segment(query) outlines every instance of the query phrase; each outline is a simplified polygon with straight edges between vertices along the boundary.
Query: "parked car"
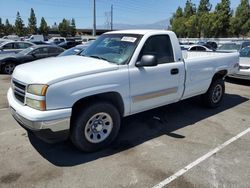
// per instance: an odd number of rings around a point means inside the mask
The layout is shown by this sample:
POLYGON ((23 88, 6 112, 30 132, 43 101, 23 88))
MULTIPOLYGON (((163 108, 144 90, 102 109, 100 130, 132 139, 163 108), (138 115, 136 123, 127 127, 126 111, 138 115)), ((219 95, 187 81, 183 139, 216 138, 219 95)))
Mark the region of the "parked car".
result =
POLYGON ((82 51, 86 49, 89 45, 85 45, 81 44, 83 45, 78 45, 67 50, 66 50, 57 56, 63 56, 76 55, 80 54, 82 51))
POLYGON ((220 52, 235 52, 239 51, 244 48, 248 46, 250 46, 250 41, 241 41, 237 42, 229 42, 225 43, 218 47, 217 51, 220 52))
POLYGON ((66 38, 64 37, 54 37, 50 38, 47 42, 47 43, 52 44, 58 45, 59 44, 63 42, 66 42, 66 38))
POLYGON ((9 42, 4 42, 0 44, 0 54, 16 53, 17 53, 29 47, 34 46, 34 44, 29 42, 19 41, 7 41, 9 42))
POLYGON ((42 35, 33 35, 29 36, 29 37, 25 39, 25 41, 36 42, 44 41, 44 36, 42 35))
POLYGON ((7 35, 9 36, 5 36, 1 38, 4 39, 16 41, 20 41, 20 37, 16 35, 7 35))
POLYGON ((210 52, 214 51, 210 49, 205 46, 199 45, 193 45, 191 46, 186 50, 191 51, 204 51, 210 52))
POLYGON ((224 78, 227 74, 234 73, 238 67, 239 53, 208 53, 187 52, 190 56, 184 61, 177 37, 173 32, 161 30, 128 30, 109 32, 102 35, 92 44, 78 56, 69 56, 52 58, 18 66, 12 76, 12 86, 8 91, 7 97, 13 117, 25 128, 44 140, 55 141, 55 139, 70 138, 76 147, 83 151, 91 152, 102 149, 108 145, 117 137, 122 118, 134 114, 202 94, 203 102, 210 108, 218 107, 221 103, 225 91, 224 78), (196 59, 195 53, 201 56, 196 59))
POLYGON ((12 73, 16 66, 21 64, 44 58, 56 56, 65 50, 61 48, 56 46, 46 45, 37 45, 28 48, 16 54, 7 54, 4 56, 0 56, 0 70, 4 73, 8 74, 12 74, 12 73))
POLYGON ((229 77, 232 77, 241 79, 250 80, 250 46, 243 48, 240 52, 239 70, 234 74, 229 75, 229 77))
POLYGON ((82 36, 82 44, 85 44, 89 42, 90 41, 94 41, 98 38, 97 37, 91 36, 82 36))
POLYGON ((63 42, 57 45, 65 49, 68 49, 76 46, 77 45, 81 44, 81 42, 71 41, 65 41, 67 42, 63 42))

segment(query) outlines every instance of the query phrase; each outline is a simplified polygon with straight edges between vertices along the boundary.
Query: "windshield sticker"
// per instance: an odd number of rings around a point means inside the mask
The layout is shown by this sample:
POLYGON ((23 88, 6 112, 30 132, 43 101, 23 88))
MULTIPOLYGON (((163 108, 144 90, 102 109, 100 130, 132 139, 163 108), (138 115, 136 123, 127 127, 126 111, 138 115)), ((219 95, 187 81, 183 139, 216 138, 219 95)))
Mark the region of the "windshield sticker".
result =
POLYGON ((138 38, 132 37, 128 37, 124 36, 126 37, 122 37, 121 41, 130 42, 134 43, 137 39, 138 38))

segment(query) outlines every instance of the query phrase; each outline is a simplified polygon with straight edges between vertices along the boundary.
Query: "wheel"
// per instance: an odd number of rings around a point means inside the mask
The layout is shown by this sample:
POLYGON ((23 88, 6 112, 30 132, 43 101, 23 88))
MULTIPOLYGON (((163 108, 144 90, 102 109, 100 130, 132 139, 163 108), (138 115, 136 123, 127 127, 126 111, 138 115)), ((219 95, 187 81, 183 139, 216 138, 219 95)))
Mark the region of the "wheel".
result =
POLYGON ((224 80, 222 79, 215 79, 211 84, 207 92, 203 95, 202 96, 203 103, 207 106, 211 108, 215 108, 219 106, 223 98, 225 91, 225 87, 224 80))
POLYGON ((86 152, 91 152, 99 150, 109 145, 116 137, 119 131, 120 127, 120 115, 118 111, 112 104, 105 102, 100 102, 88 105, 88 107, 84 108, 76 115, 72 121, 70 137, 74 145, 79 149, 86 152))
POLYGON ((12 74, 16 66, 16 64, 11 62, 7 63, 3 66, 3 72, 6 74, 10 74, 8 75, 12 74))

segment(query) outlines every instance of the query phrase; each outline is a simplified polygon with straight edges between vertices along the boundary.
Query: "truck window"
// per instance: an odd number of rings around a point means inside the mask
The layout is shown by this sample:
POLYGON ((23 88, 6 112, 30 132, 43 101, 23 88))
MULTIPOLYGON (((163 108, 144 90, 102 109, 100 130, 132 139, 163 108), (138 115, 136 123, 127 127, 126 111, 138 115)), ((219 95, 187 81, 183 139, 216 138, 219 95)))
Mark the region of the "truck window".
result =
POLYGON ((158 60, 158 64, 160 64, 174 62, 174 58, 173 51, 170 38, 168 35, 155 35, 157 36, 152 36, 149 38, 147 40, 144 45, 139 57, 139 61, 143 55, 154 55, 156 56, 158 60))

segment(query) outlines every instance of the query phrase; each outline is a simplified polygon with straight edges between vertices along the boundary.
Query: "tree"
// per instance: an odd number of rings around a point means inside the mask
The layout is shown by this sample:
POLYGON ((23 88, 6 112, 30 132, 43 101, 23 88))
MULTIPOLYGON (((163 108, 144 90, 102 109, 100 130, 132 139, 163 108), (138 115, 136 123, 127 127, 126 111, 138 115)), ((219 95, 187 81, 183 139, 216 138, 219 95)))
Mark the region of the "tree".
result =
POLYGON ((30 34, 36 34, 37 30, 37 21, 33 7, 32 9, 31 7, 30 18, 28 18, 28 30, 30 34))
POLYGON ((5 24, 4 33, 5 35, 9 35, 13 33, 14 31, 14 29, 12 25, 10 24, 8 19, 6 19, 5 24))
POLYGON ((232 12, 230 6, 230 0, 221 0, 221 2, 216 5, 214 13, 215 15, 214 26, 215 36, 218 37, 227 37, 229 33, 230 23, 231 18, 232 16, 232 12))
POLYGON ((39 28, 39 32, 45 36, 47 36, 49 31, 49 28, 46 21, 45 20, 43 16, 41 19, 40 27, 39 28))
POLYGON ((197 26, 198 32, 198 37, 205 36, 204 32, 205 33, 206 31, 204 30, 208 28, 204 28, 206 27, 206 23, 208 20, 210 15, 209 14, 210 11, 212 7, 211 2, 210 4, 209 0, 200 0, 200 4, 199 4, 197 12, 198 18, 197 17, 198 21, 198 28, 197 26))
POLYGON ((23 36, 25 31, 24 30, 24 25, 23 20, 22 20, 19 12, 17 12, 15 24, 15 31, 18 36, 23 36))
POLYGON ((191 0, 187 0, 186 3, 184 10, 184 16, 185 18, 189 18, 196 13, 196 9, 195 4, 192 3, 191 0))
POLYGON ((76 34, 76 29, 75 20, 76 19, 72 18, 70 26, 70 33, 73 38, 76 34))
POLYGON ((202 14, 210 12, 210 11, 212 7, 212 5, 209 0, 200 0, 200 3, 198 7, 197 13, 198 15, 202 15, 202 14))
POLYGON ((232 18, 230 23, 231 27, 231 33, 237 36, 241 35, 244 36, 249 32, 250 28, 250 8, 249 1, 247 0, 241 0, 240 4, 239 5, 236 10, 235 17, 232 18))
POLYGON ((0 17, 0 36, 2 36, 4 32, 4 24, 2 23, 2 19, 0 17))
POLYGON ((170 20, 171 27, 170 29, 175 32, 178 37, 186 37, 185 28, 185 23, 186 19, 183 16, 183 11, 181 7, 178 7, 178 8, 171 19, 170 20))
POLYGON ((70 25, 70 21, 69 21, 64 18, 60 24, 59 23, 58 29, 61 36, 66 37, 67 37, 68 34, 70 34, 71 29, 70 25))

